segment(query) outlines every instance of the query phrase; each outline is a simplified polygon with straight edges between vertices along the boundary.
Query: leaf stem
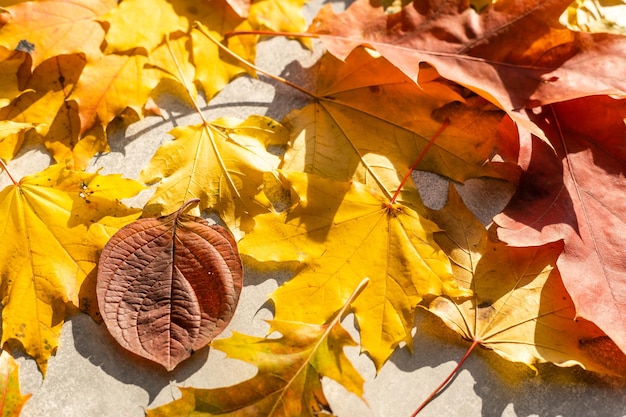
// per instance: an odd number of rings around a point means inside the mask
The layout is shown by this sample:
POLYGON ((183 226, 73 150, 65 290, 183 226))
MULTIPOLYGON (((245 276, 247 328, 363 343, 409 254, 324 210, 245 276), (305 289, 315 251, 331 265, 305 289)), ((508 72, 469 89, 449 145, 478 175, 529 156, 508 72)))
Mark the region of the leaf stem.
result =
POLYGON ((10 179, 13 183, 15 186, 19 185, 19 182, 15 180, 8 169, 8 168, 4 161, 0 158, 0 166, 1 164, 4 171, 8 175, 10 179))
MULTIPOLYGON (((220 41, 216 39, 198 22, 194 22, 194 27, 198 30, 212 42, 222 51, 251 69, 288 86, 305 94, 315 99, 320 99, 316 94, 305 89, 297 85, 282 77, 270 73, 260 68, 241 57, 221 43, 220 41)), ((230 32, 233 34, 258 34, 252 30, 251 32, 230 32)), ((268 32, 268 34, 283 34, 279 32, 268 32)), ((289 34, 289 36, 295 36, 299 34, 289 34)))
POLYGON ((258 30, 251 30, 247 31, 234 31, 228 32, 223 35, 225 40, 235 36, 246 35, 274 36, 292 37, 299 38, 319 38, 319 35, 317 34, 305 32, 286 32, 280 31, 258 30))
POLYGON ((428 143, 418 156, 414 163, 411 166, 401 181, 389 203, 389 206, 393 205, 398 197, 405 183, 406 183, 412 172, 421 161, 424 157, 427 151, 431 148, 435 141, 440 135, 450 124, 449 119, 446 119, 436 132, 434 133, 432 137, 428 143))
POLYGON ((436 396, 460 370, 460 369, 464 363, 469 357, 475 347, 479 345, 480 341, 479 339, 474 339, 472 343, 462 358, 444 381, 431 392, 431 393, 422 403, 411 415, 411 417, 416 417, 418 413, 422 411, 425 406, 429 404, 436 396))

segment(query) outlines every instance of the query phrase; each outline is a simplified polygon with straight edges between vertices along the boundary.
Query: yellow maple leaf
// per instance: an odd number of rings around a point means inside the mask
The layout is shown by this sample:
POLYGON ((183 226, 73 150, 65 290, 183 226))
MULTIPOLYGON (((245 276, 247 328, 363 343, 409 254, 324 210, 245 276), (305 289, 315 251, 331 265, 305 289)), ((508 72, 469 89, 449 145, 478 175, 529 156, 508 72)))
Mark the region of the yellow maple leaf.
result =
POLYGON ((41 371, 45 374, 49 357, 56 349, 66 310, 66 302, 79 307, 79 291, 84 280, 95 268, 100 250, 118 228, 138 217, 141 210, 127 208, 118 200, 136 195, 143 188, 139 183, 116 175, 105 176, 70 170, 61 165, 53 165, 37 174, 25 177, 20 181, 5 188, 0 194, 0 229, 5 237, 0 257, 0 269, 2 306, 2 344, 14 338, 23 345, 26 352, 36 360, 41 371))
POLYGON ((5 8, 11 14, 11 19, 0 31, 0 44, 11 50, 15 49, 21 41, 27 41, 34 47, 31 53, 34 68, 45 60, 58 55, 80 53, 85 55, 89 58, 95 58, 101 55, 100 46, 104 38, 104 29, 95 19, 116 6, 116 0, 47 0, 45 1, 30 1, 16 4, 5 8))
POLYGON ((311 417, 328 414, 323 411, 330 411, 321 382, 322 377, 331 378, 353 393, 362 398, 364 380, 345 355, 344 347, 357 345, 340 323, 347 308, 364 284, 365 279, 348 298, 345 305, 323 324, 273 320, 269 322, 274 330, 282 335, 278 338, 258 338, 234 332, 230 338, 214 340, 211 346, 226 353, 228 357, 245 361, 258 367, 258 373, 252 378, 230 387, 211 389, 182 388, 182 398, 147 412, 147 417, 162 417, 175 415, 268 416, 311 417))
POLYGON ((345 302, 352 288, 365 277, 370 278, 370 283, 353 305, 361 334, 361 346, 372 358, 379 370, 399 343, 404 341, 411 347, 414 310, 424 297, 445 294, 454 297, 468 296, 469 292, 459 289, 452 276, 449 261, 433 239, 433 233, 440 229, 411 208, 396 204, 388 205, 389 198, 380 194, 374 189, 359 183, 338 182, 296 172, 282 172, 299 202, 279 215, 271 214, 257 216, 255 230, 240 241, 240 251, 262 262, 271 261, 284 262, 296 260, 306 263, 296 276, 272 294, 278 320, 291 320, 322 323, 345 302))
POLYGON ((21 93, 18 83, 18 70, 23 63, 26 56, 27 55, 23 52, 11 50, 0 46, 0 108, 4 107, 9 104, 10 101, 21 93))
POLYGON ((261 200, 258 196, 265 182, 265 173, 271 173, 279 163, 279 158, 266 150, 267 146, 274 144, 285 144, 288 134, 281 125, 269 118, 261 116, 252 116, 244 121, 231 118, 222 118, 205 125, 178 127, 170 132, 175 140, 164 144, 157 151, 147 167, 140 173, 140 180, 148 184, 160 181, 159 186, 146 206, 146 213, 160 215, 175 211, 184 202, 194 198, 200 198, 199 208, 200 212, 210 207, 218 212, 233 231, 241 230, 246 231, 251 229, 252 216, 269 209, 271 203, 261 200))
POLYGON ((126 0, 97 20, 107 22, 110 26, 106 35, 107 46, 104 52, 108 54, 115 52, 124 52, 141 46, 148 52, 162 43, 164 35, 180 30, 184 31, 188 30, 186 19, 177 15, 171 3, 165 0, 126 0))
POLYGON ((19 417, 23 406, 32 394, 21 395, 19 376, 19 366, 9 352, 2 350, 0 357, 0 414, 4 417, 19 417))
POLYGON ((165 92, 181 99, 192 107, 194 106, 192 99, 196 98, 198 93, 196 84, 192 82, 195 78, 196 72, 196 67, 192 61, 192 57, 190 45, 192 37, 179 31, 178 33, 169 35, 167 40, 150 52, 149 62, 162 72, 162 79, 156 88, 152 91, 151 96, 156 99, 165 92))
POLYGON ((269 30, 279 32, 304 32, 307 27, 307 22, 302 12, 303 7, 307 0, 256 0, 250 6, 248 19, 252 27, 258 30, 269 30))
POLYGON ((536 363, 551 362, 560 366, 580 365, 587 369, 605 373, 610 372, 606 367, 596 362, 591 354, 583 349, 584 342, 604 336, 603 332, 593 323, 577 317, 574 305, 561 280, 555 262, 563 247, 562 241, 539 247, 511 247, 490 241, 487 230, 464 205, 457 192, 451 187, 447 207, 432 215, 446 231, 437 233, 436 239, 451 258, 455 277, 460 287, 471 288, 475 296, 462 302, 440 296, 431 302, 428 308, 464 338, 493 350, 507 360, 524 363, 531 367, 536 363))
POLYGON ((0 159, 7 161, 11 160, 15 155, 23 142, 25 130, 26 131, 36 126, 30 123, 20 123, 7 120, 0 120, 0 159))
MULTIPOLYGON (((79 134, 78 117, 75 107, 65 101, 80 75, 85 63, 85 59, 78 55, 63 55, 50 59, 38 66, 26 82, 25 92, 0 111, 0 118, 16 122, 36 125, 36 130, 42 141, 55 160, 60 163, 68 162, 73 146, 78 140, 79 134)), ((21 141, 16 141, 14 153, 21 145, 21 141)))
POLYGON ((138 54, 124 55, 113 55, 104 55, 99 59, 87 63, 69 99, 78 102, 78 112, 81 123, 81 133, 83 133, 94 125, 97 121, 104 126, 129 107, 140 117, 142 110, 152 90, 158 84, 159 76, 156 70, 145 68, 148 61, 147 57, 138 54))

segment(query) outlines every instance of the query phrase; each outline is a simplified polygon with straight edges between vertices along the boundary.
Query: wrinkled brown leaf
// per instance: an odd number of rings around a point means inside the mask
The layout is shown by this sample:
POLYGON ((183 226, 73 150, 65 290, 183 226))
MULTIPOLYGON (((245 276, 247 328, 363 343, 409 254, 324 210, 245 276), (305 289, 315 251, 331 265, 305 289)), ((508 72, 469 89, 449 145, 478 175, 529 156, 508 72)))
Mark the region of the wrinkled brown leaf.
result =
POLYGON ((199 200, 191 200, 174 213, 158 218, 142 219, 125 227, 113 236, 104 249, 99 263, 97 289, 100 312, 111 334, 125 348, 138 355, 156 362, 171 370, 194 351, 203 347, 226 327, 233 315, 242 288, 243 272, 235 241, 227 230, 219 226, 211 225, 201 218, 184 214, 186 208, 199 200))

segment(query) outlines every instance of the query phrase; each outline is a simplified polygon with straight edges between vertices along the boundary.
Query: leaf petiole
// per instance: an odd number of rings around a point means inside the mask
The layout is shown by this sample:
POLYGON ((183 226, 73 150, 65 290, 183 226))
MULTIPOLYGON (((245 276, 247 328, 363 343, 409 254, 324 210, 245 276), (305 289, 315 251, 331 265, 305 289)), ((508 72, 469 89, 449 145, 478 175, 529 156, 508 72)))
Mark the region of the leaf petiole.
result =
POLYGON ((12 181, 15 186, 19 185, 19 182, 15 180, 8 169, 7 165, 5 163, 1 158, 0 161, 0 166, 1 164, 4 171, 9 177, 11 181, 12 181))
POLYGON ((435 388, 431 393, 420 405, 411 415, 411 417, 416 417, 423 409, 427 405, 434 399, 437 394, 443 390, 448 383, 460 370, 465 361, 468 359, 474 348, 480 344, 480 339, 474 339, 472 343, 462 358, 457 365, 440 385, 435 388))
POLYGON ((406 183, 412 172, 414 170, 424 157, 427 151, 431 148, 435 141, 440 135, 450 124, 449 119, 446 119, 439 128, 433 135, 428 143, 418 156, 415 161, 411 166, 401 181, 390 201, 387 206, 390 207, 394 204, 402 189, 405 183, 406 183))

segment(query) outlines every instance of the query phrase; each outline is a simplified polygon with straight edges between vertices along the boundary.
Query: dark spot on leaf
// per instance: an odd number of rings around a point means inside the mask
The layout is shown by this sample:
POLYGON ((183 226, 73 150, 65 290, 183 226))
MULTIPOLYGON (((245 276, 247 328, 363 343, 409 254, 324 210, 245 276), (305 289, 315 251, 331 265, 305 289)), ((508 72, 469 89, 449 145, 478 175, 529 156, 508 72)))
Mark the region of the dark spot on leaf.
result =
POLYGON ((17 51, 28 53, 30 54, 34 52, 35 48, 35 45, 27 40, 23 39, 24 40, 20 40, 16 48, 14 49, 17 51))

